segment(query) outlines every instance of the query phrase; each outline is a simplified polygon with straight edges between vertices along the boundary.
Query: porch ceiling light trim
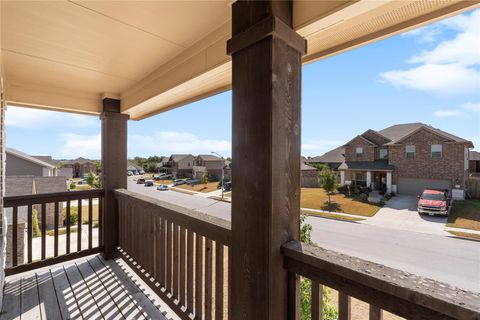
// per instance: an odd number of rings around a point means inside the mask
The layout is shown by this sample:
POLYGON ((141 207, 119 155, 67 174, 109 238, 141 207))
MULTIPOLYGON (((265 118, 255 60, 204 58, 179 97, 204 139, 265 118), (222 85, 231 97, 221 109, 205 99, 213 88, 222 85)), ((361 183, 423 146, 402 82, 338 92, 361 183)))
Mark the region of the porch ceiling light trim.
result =
POLYGON ((252 45, 270 36, 277 37, 283 40, 290 46, 303 54, 307 52, 307 41, 276 16, 270 15, 245 31, 236 35, 227 41, 227 53, 231 55, 252 45))

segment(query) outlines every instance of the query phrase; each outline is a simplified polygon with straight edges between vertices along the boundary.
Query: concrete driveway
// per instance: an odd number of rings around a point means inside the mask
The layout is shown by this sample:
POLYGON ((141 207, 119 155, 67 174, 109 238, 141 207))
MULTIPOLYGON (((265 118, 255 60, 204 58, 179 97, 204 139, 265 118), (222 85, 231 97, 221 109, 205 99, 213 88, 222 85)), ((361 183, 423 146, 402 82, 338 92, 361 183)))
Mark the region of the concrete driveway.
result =
POLYGON ((442 235, 451 235, 447 232, 443 230, 447 221, 447 217, 419 215, 416 209, 417 199, 415 196, 405 195, 397 195, 388 201, 384 207, 379 210, 377 214, 373 217, 363 221, 361 223, 387 228, 433 234, 442 235))

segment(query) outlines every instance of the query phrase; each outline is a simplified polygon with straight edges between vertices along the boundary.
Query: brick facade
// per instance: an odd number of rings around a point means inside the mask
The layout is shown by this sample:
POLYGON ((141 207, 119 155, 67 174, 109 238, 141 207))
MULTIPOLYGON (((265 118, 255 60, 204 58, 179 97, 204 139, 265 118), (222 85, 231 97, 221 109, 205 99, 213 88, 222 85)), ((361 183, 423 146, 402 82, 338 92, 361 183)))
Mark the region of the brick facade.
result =
POLYGON ((364 139, 360 137, 357 137, 351 141, 345 148, 345 161, 351 161, 349 162, 360 161, 375 161, 375 146, 374 146, 364 139), (363 155, 360 157, 356 157, 356 147, 363 147, 363 155))
POLYGON ((421 129, 407 138, 399 145, 389 146, 389 164, 394 165, 395 169, 393 172, 392 180, 393 184, 397 184, 398 177, 413 178, 438 179, 447 179, 452 182, 452 186, 459 185, 464 189, 465 173, 465 161, 464 156, 465 152, 465 144, 448 142, 444 137, 433 133, 425 129, 421 129), (431 153, 431 144, 442 144, 442 158, 432 158, 431 153), (415 145, 415 158, 406 158, 405 146, 410 144, 415 145))

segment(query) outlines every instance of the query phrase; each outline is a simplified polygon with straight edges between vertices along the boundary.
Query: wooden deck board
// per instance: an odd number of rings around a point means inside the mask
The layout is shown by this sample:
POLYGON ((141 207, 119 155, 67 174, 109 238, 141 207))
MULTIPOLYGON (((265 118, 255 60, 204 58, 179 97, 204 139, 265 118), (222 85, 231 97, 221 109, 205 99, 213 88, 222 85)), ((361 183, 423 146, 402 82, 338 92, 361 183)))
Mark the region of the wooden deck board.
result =
POLYGON ((6 281, 4 289, 4 298, 2 308, 2 312, 0 316, 0 319, 7 320, 20 319, 21 311, 21 278, 13 279, 12 278, 12 282, 6 281))
POLYGON ((89 263, 100 279, 105 289, 112 298, 115 303, 122 311, 123 316, 128 319, 145 319, 143 313, 138 309, 136 304, 133 299, 128 293, 125 288, 122 284, 105 266, 98 258, 89 259, 89 263))
POLYGON ((132 272, 119 266, 115 260, 104 260, 97 255, 45 268, 39 269, 5 278, 3 308, 0 316, 0 320, 27 319, 138 319, 152 319, 167 320, 165 313, 160 311, 160 305, 164 304, 157 296, 153 297, 148 289, 140 288, 136 281, 136 275, 132 272))
POLYGON ((54 285, 50 272, 44 272, 37 275, 37 283, 39 296, 40 308, 42 319, 62 319, 62 317, 56 294, 52 294, 55 292, 54 285))
POLYGON ((24 319, 34 320, 41 319, 38 294, 36 276, 37 275, 33 274, 28 277, 22 279, 21 287, 22 291, 21 300, 22 298, 21 306, 22 314, 21 318, 24 319))

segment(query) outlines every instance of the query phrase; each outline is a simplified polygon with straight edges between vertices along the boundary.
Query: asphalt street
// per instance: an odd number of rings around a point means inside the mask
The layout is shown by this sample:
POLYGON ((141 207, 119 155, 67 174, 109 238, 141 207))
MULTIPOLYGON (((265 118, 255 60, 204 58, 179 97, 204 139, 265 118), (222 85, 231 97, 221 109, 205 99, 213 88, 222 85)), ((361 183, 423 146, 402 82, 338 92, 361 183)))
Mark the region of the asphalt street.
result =
MULTIPOLYGON (((390 229, 378 226, 332 220, 322 218, 310 217, 306 220, 313 225, 312 240, 324 248, 354 256, 367 260, 440 281, 471 291, 480 292, 480 242, 460 239, 452 237, 401 230, 390 229)), ((230 221, 231 209, 231 204, 202 197, 171 191, 158 191, 153 187, 146 187, 137 184, 129 177, 128 190, 138 192, 191 209, 225 219, 230 221)))

